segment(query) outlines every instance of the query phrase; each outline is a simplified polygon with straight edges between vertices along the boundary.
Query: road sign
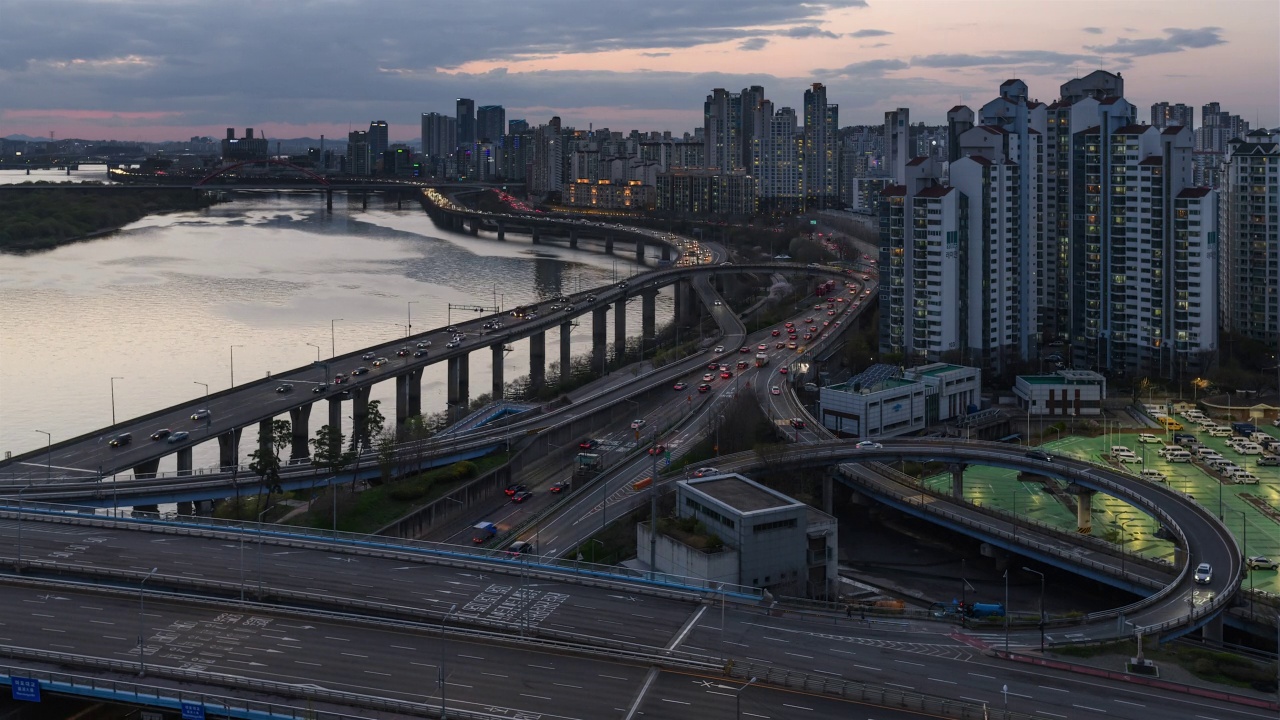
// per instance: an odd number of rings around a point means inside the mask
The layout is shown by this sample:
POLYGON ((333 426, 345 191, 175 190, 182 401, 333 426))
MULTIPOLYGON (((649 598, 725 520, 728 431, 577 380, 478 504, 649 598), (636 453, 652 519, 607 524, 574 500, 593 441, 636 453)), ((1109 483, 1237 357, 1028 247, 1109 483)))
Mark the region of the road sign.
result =
POLYGON ((38 679, 30 678, 12 677, 11 682, 12 698, 15 700, 35 702, 41 702, 40 683, 38 679))
POLYGON ((195 702, 183 701, 181 704, 181 720, 205 720, 205 709, 203 705, 195 702))

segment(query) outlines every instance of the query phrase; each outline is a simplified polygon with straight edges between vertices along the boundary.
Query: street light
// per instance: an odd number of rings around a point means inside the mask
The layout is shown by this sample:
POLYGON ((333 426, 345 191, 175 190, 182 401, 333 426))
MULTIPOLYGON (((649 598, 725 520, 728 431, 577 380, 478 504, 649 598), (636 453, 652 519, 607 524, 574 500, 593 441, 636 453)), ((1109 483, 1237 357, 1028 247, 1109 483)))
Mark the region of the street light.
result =
POLYGON ((139 590, 138 642, 139 661, 140 663, 139 678, 145 676, 146 672, 145 657, 144 634, 144 593, 145 583, 156 573, 157 569, 153 567, 140 583, 139 590))
POLYGON ((23 543, 22 534, 22 520, 23 516, 22 497, 22 493, 32 486, 28 485, 20 489, 18 493, 18 509, 17 532, 17 557, 15 567, 15 572, 21 572, 23 543))
POLYGON ((45 434, 47 438, 46 465, 46 483, 51 482, 51 433, 41 430, 35 430, 35 432, 45 434))
POLYGON ((335 327, 335 322, 345 320, 340 318, 337 319, 331 319, 331 357, 336 357, 335 327))
POLYGON ((1044 573, 1031 569, 1023 565, 1023 570, 1038 575, 1040 579, 1039 618, 1040 642, 1040 651, 1044 653, 1045 641, 1045 618, 1044 605, 1045 577, 1044 573))
POLYGON ((320 358, 321 349, 319 345, 311 343, 304 343, 307 345, 316 349, 317 353, 317 362, 321 362, 321 356, 320 358))
POLYGON ((445 629, 448 618, 455 612, 458 604, 453 604, 441 623, 441 653, 438 671, 438 681, 440 689, 441 713, 441 720, 447 720, 447 715, 445 693, 446 678, 445 671, 445 629))
POLYGON ((263 578, 261 565, 262 561, 263 516, 269 511, 274 508, 274 505, 270 505, 259 514, 257 519, 258 527, 258 543, 257 562, 258 588, 258 599, 261 600, 263 596, 263 578))
POLYGON ((118 379, 125 379, 121 377, 114 376, 110 378, 111 394, 112 422, 113 427, 116 423, 116 418, 114 394, 114 381, 118 379))
POLYGON ((234 349, 238 347, 242 348, 245 346, 241 345, 234 344, 230 346, 230 373, 231 387, 234 387, 234 349))
POLYGON ((412 323, 411 306, 419 301, 407 301, 407 328, 408 336, 412 336, 412 323))
POLYGON ((198 381, 193 381, 194 384, 201 385, 205 390, 205 398, 207 403, 209 392, 209 385, 205 383, 198 381))
POLYGON ((735 701, 736 717, 740 720, 741 716, 740 698, 742 693, 751 685, 757 681, 758 677, 752 676, 735 694, 735 701))

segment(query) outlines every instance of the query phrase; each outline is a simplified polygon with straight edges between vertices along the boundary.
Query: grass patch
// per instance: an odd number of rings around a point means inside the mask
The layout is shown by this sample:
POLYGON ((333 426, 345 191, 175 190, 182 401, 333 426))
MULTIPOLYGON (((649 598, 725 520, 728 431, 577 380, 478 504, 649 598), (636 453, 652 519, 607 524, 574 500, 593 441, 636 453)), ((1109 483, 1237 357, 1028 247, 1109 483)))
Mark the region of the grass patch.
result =
MULTIPOLYGON (((1175 665, 1184 669, 1202 681, 1240 688, 1248 688, 1264 692, 1274 692, 1276 685, 1276 663, 1258 664, 1245 657, 1209 649, 1180 644, 1175 644, 1152 647, 1155 643, 1145 643, 1144 657, 1158 664, 1175 665)), ((1137 654, 1136 641, 1130 640, 1103 644, 1064 647, 1052 649, 1053 655, 1081 658, 1096 658, 1108 656, 1133 657, 1137 654)))

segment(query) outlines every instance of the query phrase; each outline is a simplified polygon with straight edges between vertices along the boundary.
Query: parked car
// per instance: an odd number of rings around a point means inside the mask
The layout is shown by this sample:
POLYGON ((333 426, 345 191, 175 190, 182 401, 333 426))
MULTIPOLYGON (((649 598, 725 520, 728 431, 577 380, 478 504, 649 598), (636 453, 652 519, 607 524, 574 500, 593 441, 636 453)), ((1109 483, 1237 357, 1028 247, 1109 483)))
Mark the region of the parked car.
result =
POLYGON ((1249 569, 1258 570, 1275 570, 1279 566, 1276 561, 1264 556, 1254 556, 1247 559, 1246 563, 1249 569))

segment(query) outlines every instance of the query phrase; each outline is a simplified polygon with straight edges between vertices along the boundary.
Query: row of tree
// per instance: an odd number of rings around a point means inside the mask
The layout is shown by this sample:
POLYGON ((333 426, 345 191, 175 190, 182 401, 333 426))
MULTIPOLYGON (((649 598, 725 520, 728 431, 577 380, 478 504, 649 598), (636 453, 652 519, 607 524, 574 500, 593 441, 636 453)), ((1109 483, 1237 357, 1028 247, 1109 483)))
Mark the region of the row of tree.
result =
POLYGON ((35 190, 0 194, 0 251, 19 252, 47 249, 105 231, 117 229, 153 213, 193 210, 209 206, 215 201, 202 192, 188 189, 139 190, 107 194, 92 189, 50 188, 46 190, 35 190))

